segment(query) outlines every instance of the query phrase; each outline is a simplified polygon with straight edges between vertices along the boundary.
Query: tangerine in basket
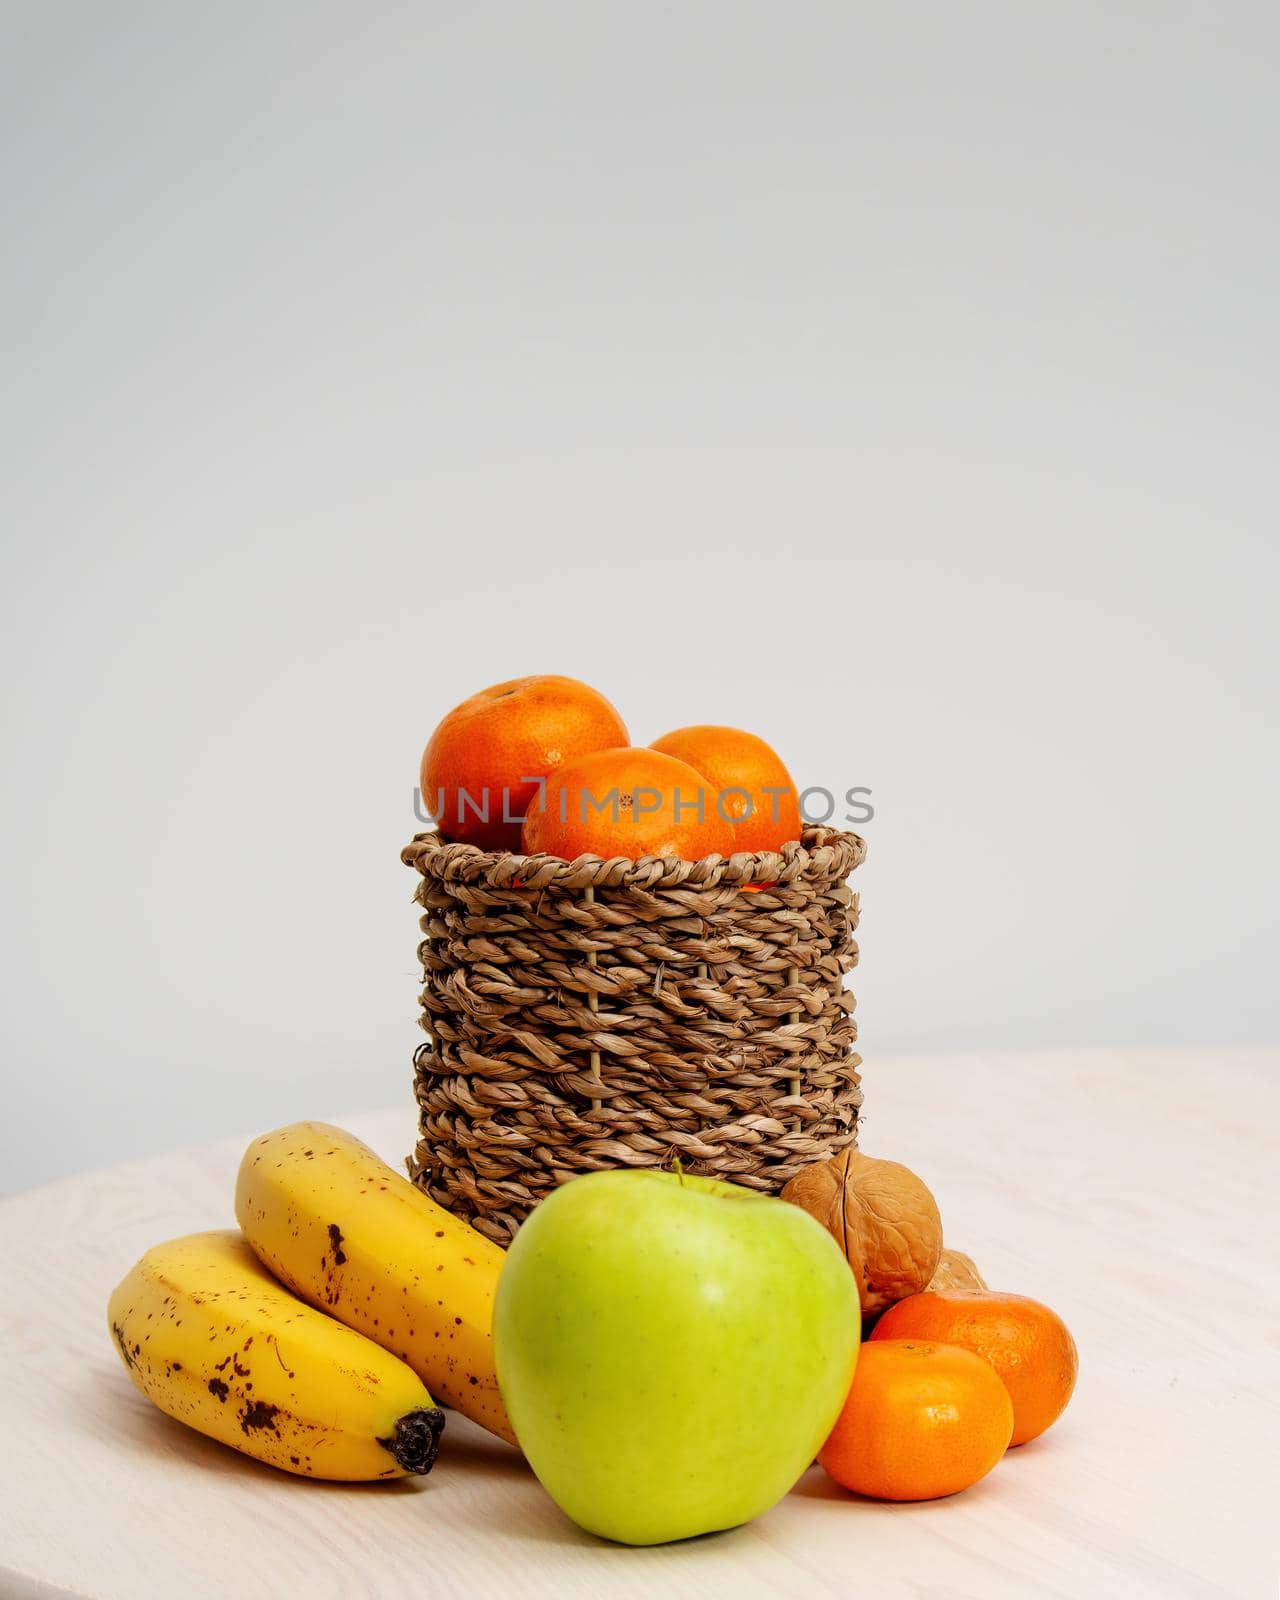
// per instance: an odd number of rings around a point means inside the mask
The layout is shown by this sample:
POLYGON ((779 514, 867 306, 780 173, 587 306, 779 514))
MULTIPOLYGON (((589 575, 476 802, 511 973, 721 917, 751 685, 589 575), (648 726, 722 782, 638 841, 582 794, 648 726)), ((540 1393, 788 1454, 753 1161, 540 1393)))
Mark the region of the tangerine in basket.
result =
POLYGON ((693 725, 671 731, 652 743, 651 748, 688 763, 707 779, 710 803, 718 807, 733 827, 734 851, 779 851, 784 843, 800 839, 802 827, 797 790, 784 762, 764 739, 744 730, 720 725, 693 725))
POLYGON ((986 1291, 968 1293, 927 1291, 903 1299, 883 1314, 871 1335, 871 1340, 933 1339, 964 1347, 988 1361, 1009 1391, 1014 1413, 1012 1446, 1023 1444, 1046 1430, 1064 1410, 1074 1389, 1079 1361, 1074 1340, 1062 1319, 1044 1304, 1020 1295, 986 1291))
POLYGON ((592 751, 627 744, 628 732, 618 712, 597 689, 570 677, 537 674, 496 684, 475 694, 448 713, 434 730, 422 756, 420 779, 422 797, 445 837, 494 850, 520 850, 522 819, 543 778, 562 763, 592 751))
POLYGON ((736 847, 732 828, 718 813, 704 777, 684 762, 651 749, 628 747, 596 751, 559 766, 548 778, 544 792, 530 802, 523 830, 523 845, 527 853, 545 853, 571 860, 584 854, 635 859, 651 854, 693 860, 712 853, 729 856, 736 847))
POLYGON ((817 1459, 840 1486, 866 1496, 891 1501, 916 1501, 952 1495, 976 1483, 996 1465, 1008 1447, 1013 1427, 1013 1407, 1005 1387, 989 1364, 970 1351, 942 1343, 887 1339, 861 1345, 852 1386, 841 1413, 817 1459))

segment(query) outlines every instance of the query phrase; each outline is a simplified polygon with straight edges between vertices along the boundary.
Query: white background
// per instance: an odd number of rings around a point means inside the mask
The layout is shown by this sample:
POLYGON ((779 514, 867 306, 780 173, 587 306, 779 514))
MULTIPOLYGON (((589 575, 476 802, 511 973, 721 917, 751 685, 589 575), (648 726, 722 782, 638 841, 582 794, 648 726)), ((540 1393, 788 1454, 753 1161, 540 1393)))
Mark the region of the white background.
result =
MULTIPOLYGON (((413 878, 400 864, 420 749, 436 718, 471 690, 517 672, 552 670, 588 677, 617 701, 639 743, 690 720, 739 722, 773 740, 803 783, 873 788, 858 990, 872 1146, 876 1074, 901 1050, 1276 1041, 1276 733, 1277 22, 1272 6, 1017 4, 83 5, 3 7, 0 192, 4 215, 0 689, 4 756, 0 1186, 11 1188, 172 1145, 407 1098, 416 1031, 413 878)), ((1066 1100, 1043 1111, 1083 1133, 1107 1108, 1066 1100)))

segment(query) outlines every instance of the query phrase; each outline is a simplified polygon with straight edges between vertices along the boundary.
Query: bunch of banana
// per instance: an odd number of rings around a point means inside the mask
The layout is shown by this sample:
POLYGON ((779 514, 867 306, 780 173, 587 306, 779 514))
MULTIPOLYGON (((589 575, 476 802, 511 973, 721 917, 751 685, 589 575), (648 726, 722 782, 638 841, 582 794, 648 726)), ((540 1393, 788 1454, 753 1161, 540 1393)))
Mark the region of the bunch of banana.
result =
POLYGON ((246 1239, 272 1273, 304 1300, 370 1338, 411 1367, 439 1399, 512 1444, 516 1441, 499 1394, 493 1359, 492 1320, 494 1294, 505 1254, 498 1246, 443 1209, 352 1136, 322 1123, 300 1122, 259 1137, 248 1149, 241 1164, 236 1191, 236 1216, 246 1239))
POLYGON ((188 1235, 149 1250, 111 1295, 108 1313, 111 1330, 133 1382, 163 1411, 203 1433, 274 1466, 299 1475, 338 1480, 372 1480, 431 1470, 445 1417, 412 1369, 375 1343, 297 1300, 276 1282, 237 1232, 222 1231, 188 1235))

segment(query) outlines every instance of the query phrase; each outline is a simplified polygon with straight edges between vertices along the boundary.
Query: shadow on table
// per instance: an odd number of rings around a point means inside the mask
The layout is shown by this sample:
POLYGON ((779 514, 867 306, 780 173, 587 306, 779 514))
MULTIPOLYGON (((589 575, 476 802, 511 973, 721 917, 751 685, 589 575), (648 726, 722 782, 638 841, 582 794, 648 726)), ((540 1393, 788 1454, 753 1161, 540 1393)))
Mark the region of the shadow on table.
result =
MULTIPOLYGON (((514 1504, 509 1501, 502 1508, 501 1530, 504 1540, 594 1552, 596 1558, 615 1556, 632 1576, 640 1569, 636 1563, 665 1562, 676 1550, 695 1567, 701 1551, 709 1559, 737 1542, 750 1538, 751 1525, 713 1532, 663 1544, 647 1546, 630 1546, 614 1542, 579 1529, 529 1474, 534 1493, 514 1504)), ((493 1508, 477 1505, 472 1515, 469 1508, 450 1506, 450 1519, 480 1535, 493 1533, 493 1508)), ((600 1568, 592 1566, 593 1578, 601 1578, 600 1568)))
MULTIPOLYGON (((285 1490, 298 1485, 309 1493, 335 1491, 389 1495, 413 1495, 431 1491, 433 1475, 358 1482, 314 1478, 293 1474, 247 1456, 166 1415, 136 1389, 118 1363, 104 1361, 84 1369, 82 1387, 66 1396, 68 1426, 95 1439, 112 1450, 134 1450, 153 1459, 250 1482, 254 1475, 285 1490)), ((532 1476, 518 1451, 449 1411, 437 1467, 483 1467, 488 1476, 532 1476)))
MULTIPOLYGON (((355 1483, 297 1476, 253 1459, 165 1415, 137 1390, 118 1364, 105 1360, 85 1369, 80 1387, 66 1396, 67 1426, 113 1452, 133 1452, 174 1471, 201 1471, 237 1485, 258 1485, 274 1494, 371 1494, 383 1502, 389 1497, 430 1496, 438 1483, 440 1490, 500 1482, 505 1488, 501 1506, 501 1533, 504 1540, 603 1551, 621 1549, 582 1531, 563 1515, 538 1483, 520 1452, 449 1411, 438 1463, 430 1474, 418 1477, 355 1483)), ((490 1539, 495 1532, 493 1501, 482 1492, 449 1497, 449 1524, 490 1539)))
MULTIPOLYGON (((928 1500, 896 1502, 876 1499, 846 1490, 836 1483, 820 1466, 813 1465, 793 1488, 791 1495, 808 1500, 838 1502, 848 1510, 872 1511, 882 1514, 928 1514, 932 1508, 945 1507, 958 1496, 954 1495, 928 1500)), ((996 1485, 995 1481, 1002 1467, 1019 1452, 1015 1451, 978 1483, 961 1492, 967 1502, 972 1503, 992 1492, 996 1485)))
MULTIPOLYGON (((542 1489, 520 1452, 450 1411, 436 1469, 427 1476, 354 1483, 296 1476, 242 1454, 167 1416, 142 1395, 115 1361, 103 1360, 83 1369, 81 1385, 65 1397, 68 1428, 91 1437, 110 1451, 132 1451, 177 1470, 194 1469, 244 1484, 255 1482, 284 1494, 296 1489, 309 1496, 337 1493, 396 1497, 430 1495, 435 1485, 458 1487, 464 1479, 499 1481, 506 1487, 501 1509, 501 1532, 504 1540, 590 1551, 606 1556, 612 1551, 630 1562, 658 1560, 678 1547, 684 1560, 696 1565, 700 1552, 717 1553, 750 1535, 750 1527, 726 1530, 667 1545, 637 1548, 613 1544, 577 1528, 542 1489)), ((839 1503, 844 1513, 921 1514, 948 1502, 941 1500, 896 1505, 856 1495, 839 1487, 820 1467, 814 1466, 798 1482, 791 1495, 810 1501, 839 1503)), ((449 1500, 449 1524, 488 1538, 494 1531, 494 1505, 483 1493, 449 1500)), ((991 1476, 966 1492, 966 1498, 979 1497, 993 1485, 991 1476)))

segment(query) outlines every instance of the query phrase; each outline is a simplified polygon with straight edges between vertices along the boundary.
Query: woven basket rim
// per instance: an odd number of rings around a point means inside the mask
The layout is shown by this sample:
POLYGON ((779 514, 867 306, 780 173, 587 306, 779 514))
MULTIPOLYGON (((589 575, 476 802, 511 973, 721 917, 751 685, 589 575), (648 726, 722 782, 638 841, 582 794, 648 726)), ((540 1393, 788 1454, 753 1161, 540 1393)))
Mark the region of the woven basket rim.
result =
POLYGON ((525 855, 507 851, 488 851, 470 844, 448 841, 436 829, 418 833, 401 852, 401 861, 426 877, 505 889, 517 887, 540 891, 552 886, 575 890, 590 888, 669 888, 683 885, 708 886, 843 879, 865 859, 867 845, 860 835, 821 825, 806 825, 800 841, 787 842, 780 852, 738 852, 728 857, 712 854, 694 861, 651 855, 636 859, 583 855, 572 861, 544 854, 525 855))

